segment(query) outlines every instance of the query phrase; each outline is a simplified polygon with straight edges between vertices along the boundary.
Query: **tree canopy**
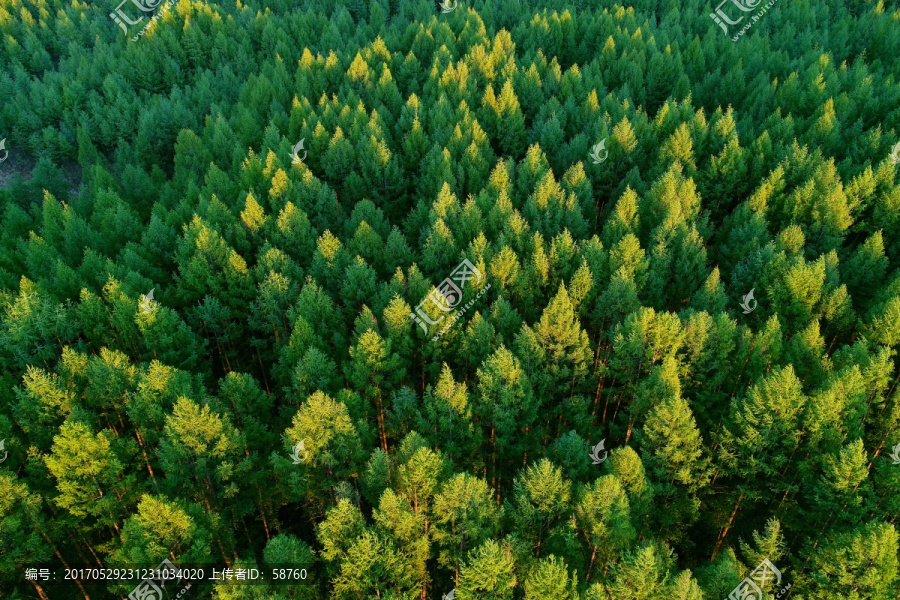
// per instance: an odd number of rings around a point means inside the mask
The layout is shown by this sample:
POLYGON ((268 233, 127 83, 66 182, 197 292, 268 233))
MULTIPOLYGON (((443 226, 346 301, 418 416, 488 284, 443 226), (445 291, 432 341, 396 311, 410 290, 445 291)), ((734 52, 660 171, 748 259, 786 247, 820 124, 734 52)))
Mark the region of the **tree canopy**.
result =
POLYGON ((311 573, 304 585, 195 585, 184 599, 437 599, 455 589, 457 600, 719 600, 768 558, 798 600, 895 600, 900 597, 900 450, 900 39, 897 5, 874 0, 765 3, 719 6, 740 24, 719 23, 710 2, 491 0, 335 0, 160 3, 155 9, 49 0, 0 0, 0 135, 8 155, 0 164, 0 438, 0 597, 13 599, 120 598, 132 590, 118 582, 81 587, 24 578, 24 569, 38 565, 207 564, 219 568, 297 564, 311 573))

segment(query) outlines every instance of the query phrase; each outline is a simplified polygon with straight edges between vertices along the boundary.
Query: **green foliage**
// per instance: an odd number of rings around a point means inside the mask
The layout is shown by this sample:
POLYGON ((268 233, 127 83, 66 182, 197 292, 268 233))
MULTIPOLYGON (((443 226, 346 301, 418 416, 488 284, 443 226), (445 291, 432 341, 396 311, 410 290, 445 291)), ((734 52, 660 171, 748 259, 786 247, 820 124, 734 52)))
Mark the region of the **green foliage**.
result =
MULTIPOLYGON (((125 35, 101 3, 1 1, 0 136, 9 154, 0 167, 0 441, 0 596, 12 598, 126 597, 131 590, 121 583, 63 588, 23 579, 22 571, 40 563, 156 566, 162 559, 215 566, 298 564, 311 573, 305 586, 199 584, 190 594, 224 600, 341 598, 432 599, 456 589, 457 599, 645 600, 723 598, 765 558, 778 566, 795 599, 898 599, 899 467, 888 457, 900 443, 900 185, 891 152, 900 139, 897 7, 889 2, 777 3, 722 32, 707 4, 471 1, 445 13, 432 1, 181 3, 157 10, 157 22, 135 40, 149 13, 125 35), (428 300, 465 258, 479 270, 447 312, 428 300), (426 332, 409 317, 420 307, 434 325, 426 332), (609 455, 596 465, 589 451, 602 440, 609 455)), ((136 2, 120 8, 137 18, 136 2)))

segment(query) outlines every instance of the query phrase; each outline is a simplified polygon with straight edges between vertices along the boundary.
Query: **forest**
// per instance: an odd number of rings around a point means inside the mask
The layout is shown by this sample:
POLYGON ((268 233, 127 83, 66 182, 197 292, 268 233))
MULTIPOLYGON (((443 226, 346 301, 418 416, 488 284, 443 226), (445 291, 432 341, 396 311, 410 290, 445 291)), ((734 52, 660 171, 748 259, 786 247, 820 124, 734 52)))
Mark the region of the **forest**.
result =
POLYGON ((0 0, 0 595, 4 600, 676 600, 897 600, 900 591, 900 6, 885 0, 303 0, 108 0, 0 0), (137 592, 142 577, 64 578, 70 571, 160 566, 204 567, 205 580, 137 592), (255 582, 209 578, 212 571, 257 569, 267 576, 255 582))

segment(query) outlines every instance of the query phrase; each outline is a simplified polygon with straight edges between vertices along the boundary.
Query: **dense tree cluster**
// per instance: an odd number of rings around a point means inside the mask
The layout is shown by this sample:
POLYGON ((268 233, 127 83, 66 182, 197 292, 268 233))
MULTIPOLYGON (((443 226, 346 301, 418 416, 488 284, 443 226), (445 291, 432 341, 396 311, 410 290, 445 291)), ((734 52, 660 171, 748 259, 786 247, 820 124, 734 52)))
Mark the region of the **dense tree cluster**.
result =
POLYGON ((179 0, 137 41, 130 41, 99 4, 42 0, 0 0, 0 131, 11 157, 0 166, 0 434, 10 455, 0 466, 0 595, 9 599, 125 597, 129 587, 61 588, 23 579, 23 568, 39 564, 210 563, 219 567, 286 562, 309 567, 313 581, 303 586, 205 586, 188 599, 435 599, 455 588, 457 600, 721 600, 765 557, 780 568, 795 600, 887 600, 899 598, 900 469, 887 455, 900 441, 900 185, 890 151, 900 139, 900 12, 879 0, 778 2, 736 44, 710 19, 710 2, 463 0, 449 13, 427 0, 252 0, 231 5, 179 0), (483 274, 463 288, 466 313, 435 342, 409 316, 464 258, 483 274), (603 439, 607 460, 594 465, 589 450, 603 439), (597 165, 590 154, 603 139, 608 156, 597 165), (302 441, 307 462, 289 458, 302 441), (756 310, 740 308, 753 289, 756 310), (303 139, 302 163, 290 151, 303 139))

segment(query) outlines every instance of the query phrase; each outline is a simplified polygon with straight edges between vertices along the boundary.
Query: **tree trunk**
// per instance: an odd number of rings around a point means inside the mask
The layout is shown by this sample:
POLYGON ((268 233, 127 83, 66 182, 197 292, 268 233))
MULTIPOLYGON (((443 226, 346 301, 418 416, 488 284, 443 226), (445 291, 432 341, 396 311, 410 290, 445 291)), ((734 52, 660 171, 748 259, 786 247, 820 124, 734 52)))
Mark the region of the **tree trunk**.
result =
POLYGON ((266 371, 261 360, 258 350, 256 352, 261 371, 262 377, 268 394, 271 395, 271 390, 270 390, 265 371, 266 371))
POLYGON ((36 581, 30 580, 28 580, 33 586, 41 599, 42 600, 49 600, 49 599, 45 594, 42 588, 38 585, 36 581))
MULTIPOLYGON (((55 545, 46 534, 44 531, 39 529, 35 526, 35 527, 48 544, 53 548, 54 553, 66 569, 70 569, 69 565, 63 558, 57 547, 55 545)), ((79 580, 75 579, 74 581, 81 591, 85 599, 86 600, 90 600, 90 597, 79 580)))
POLYGON ((590 561, 587 571, 587 575, 586 580, 589 582, 591 579, 592 568, 594 563, 597 552, 597 547, 594 545, 590 561))
POLYGON ((135 428, 135 434, 140 447, 147 468, 155 489, 158 489, 158 485, 151 464, 150 466, 149 458, 146 452, 142 437, 139 432, 135 428))
POLYGON ((743 498, 743 494, 741 494, 738 499, 730 517, 729 521, 720 534, 715 547, 710 561, 713 562, 718 553, 721 546, 729 530, 735 519, 735 517, 743 498))
POLYGON ((267 542, 271 539, 266 517, 265 512, 264 504, 260 489, 258 484, 256 484, 257 489, 259 498, 259 505, 261 517, 264 527, 266 535, 267 542))
POLYGON ((388 451, 384 422, 384 412, 380 387, 376 386, 377 393, 376 396, 376 400, 378 411, 378 423, 380 438, 381 438, 382 448, 386 453, 388 451))

